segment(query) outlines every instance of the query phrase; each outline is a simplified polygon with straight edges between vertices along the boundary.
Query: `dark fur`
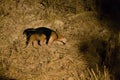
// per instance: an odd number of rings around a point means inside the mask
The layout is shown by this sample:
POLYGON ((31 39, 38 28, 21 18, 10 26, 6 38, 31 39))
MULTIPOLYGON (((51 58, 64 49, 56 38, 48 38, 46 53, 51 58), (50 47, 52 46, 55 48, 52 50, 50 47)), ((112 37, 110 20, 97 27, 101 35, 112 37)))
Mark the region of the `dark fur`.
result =
POLYGON ((27 28, 29 29, 25 29, 23 32, 23 35, 24 33, 27 37, 33 35, 31 34, 35 34, 35 29, 33 28, 27 28))
POLYGON ((37 34, 44 34, 48 37, 46 39, 46 43, 47 45, 52 32, 55 32, 56 34, 56 32, 48 28, 44 27, 39 27, 35 29, 35 30, 37 34))

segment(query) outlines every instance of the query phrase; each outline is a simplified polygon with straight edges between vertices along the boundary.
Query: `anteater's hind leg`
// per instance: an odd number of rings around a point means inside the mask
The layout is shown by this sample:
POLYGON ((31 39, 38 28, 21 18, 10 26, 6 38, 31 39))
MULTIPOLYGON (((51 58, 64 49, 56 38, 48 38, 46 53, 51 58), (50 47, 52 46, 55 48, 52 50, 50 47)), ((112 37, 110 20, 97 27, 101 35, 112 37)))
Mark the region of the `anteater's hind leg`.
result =
POLYGON ((34 45, 35 37, 36 36, 32 35, 28 37, 27 38, 26 43, 26 47, 28 47, 32 44, 33 47, 34 45))
POLYGON ((33 47, 36 48, 38 47, 38 41, 36 40, 32 41, 31 42, 33 47))
POLYGON ((30 37, 27 37, 26 42, 26 44, 25 49, 27 47, 29 43, 30 37))

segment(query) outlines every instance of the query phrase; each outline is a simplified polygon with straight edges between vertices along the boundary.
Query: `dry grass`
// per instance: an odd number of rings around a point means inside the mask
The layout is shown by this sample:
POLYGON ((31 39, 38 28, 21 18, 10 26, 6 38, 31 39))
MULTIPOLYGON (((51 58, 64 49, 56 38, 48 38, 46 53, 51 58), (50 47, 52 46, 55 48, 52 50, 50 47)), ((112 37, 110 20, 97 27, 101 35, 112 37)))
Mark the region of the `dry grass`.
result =
POLYGON ((95 69, 91 68, 87 68, 86 72, 85 70, 84 73, 85 74, 81 75, 81 80, 112 80, 110 78, 111 76, 109 72, 106 68, 105 66, 102 73, 102 71, 100 71, 100 69, 98 67, 97 65, 95 69), (88 77, 88 75, 89 75, 89 76, 88 77))
POLYGON ((104 66, 104 69, 102 73, 98 68, 96 72, 92 69, 88 69, 89 74, 91 78, 88 80, 110 80, 111 75, 110 74, 106 68, 104 66))
MULTIPOLYGON (((8 0, 2 0, 0 3, 0 73, 1 77, 12 78, 12 79, 23 80, 110 80, 111 74, 110 74, 108 69, 104 67, 102 71, 100 68, 96 67, 96 64, 100 65, 99 64, 101 60, 101 56, 97 53, 101 50, 103 50, 103 45, 101 44, 101 40, 104 41, 108 41, 110 34, 109 30, 104 28, 104 26, 108 26, 106 24, 102 26, 97 18, 97 14, 93 11, 86 10, 89 8, 84 8, 83 5, 85 5, 89 6, 94 3, 90 2, 90 0, 87 0, 91 3, 90 4, 86 4, 81 0, 73 1, 75 0, 60 1, 62 0, 8 0), (39 27, 41 26, 45 26, 54 30, 56 30, 63 34, 67 39, 68 40, 66 45, 60 45, 56 43, 50 46, 45 45, 34 48, 31 46, 27 48, 24 48, 25 44, 25 38, 22 33, 24 29, 34 27, 32 28, 39 27), (98 52, 95 50, 99 49, 99 51, 98 52), (89 48, 86 48, 86 44, 87 46, 89 48)), ((94 8, 93 6, 92 9, 94 8)))

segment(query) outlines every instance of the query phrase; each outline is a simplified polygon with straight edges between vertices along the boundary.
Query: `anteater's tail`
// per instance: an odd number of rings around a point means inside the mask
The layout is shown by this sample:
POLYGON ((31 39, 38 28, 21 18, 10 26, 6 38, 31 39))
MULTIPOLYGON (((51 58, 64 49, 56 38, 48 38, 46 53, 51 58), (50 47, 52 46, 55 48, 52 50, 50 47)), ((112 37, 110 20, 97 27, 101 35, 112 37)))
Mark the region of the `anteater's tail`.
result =
POLYGON ((23 32, 23 34, 27 34, 29 32, 34 31, 34 28, 27 28, 29 29, 25 29, 23 32))
POLYGON ((30 35, 35 33, 35 29, 33 28, 27 28, 29 29, 25 29, 23 32, 23 35, 30 36, 30 35))

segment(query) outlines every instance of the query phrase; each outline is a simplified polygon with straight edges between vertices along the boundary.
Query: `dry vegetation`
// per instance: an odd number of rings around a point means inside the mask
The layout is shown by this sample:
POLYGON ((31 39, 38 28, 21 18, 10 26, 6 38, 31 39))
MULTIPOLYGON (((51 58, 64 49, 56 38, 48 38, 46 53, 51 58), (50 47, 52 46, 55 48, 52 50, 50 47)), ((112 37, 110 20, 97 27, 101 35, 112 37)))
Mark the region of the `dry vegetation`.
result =
MULTIPOLYGON (((10 80, 41 80, 111 80, 113 79, 113 75, 109 69, 109 63, 111 60, 111 56, 113 55, 109 55, 111 47, 110 48, 111 45, 113 50, 114 49, 116 45, 115 44, 111 38, 111 31, 106 27, 110 26, 106 23, 102 24, 97 17, 99 15, 93 10, 95 10, 95 6, 90 6, 95 3, 94 2, 93 0, 86 0, 88 3, 85 2, 85 0, 2 0, 0 2, 0 75, 2 80, 9 80, 8 78, 10 78, 10 80), (64 35, 67 39, 67 44, 65 45, 55 43, 50 46, 46 45, 41 46, 37 46, 37 48, 35 48, 31 46, 27 48, 23 48, 25 47, 25 36, 21 33, 27 28, 32 28, 41 27, 39 26, 44 26, 58 31, 64 35), (107 57, 103 58, 104 55, 107 55, 107 57)), ((118 63, 116 69, 112 68, 115 71, 120 71, 119 66, 120 66, 118 63)), ((118 56, 118 61, 120 58, 120 56, 118 56)))

